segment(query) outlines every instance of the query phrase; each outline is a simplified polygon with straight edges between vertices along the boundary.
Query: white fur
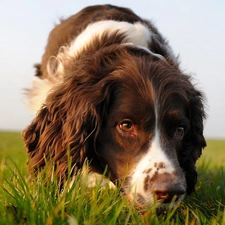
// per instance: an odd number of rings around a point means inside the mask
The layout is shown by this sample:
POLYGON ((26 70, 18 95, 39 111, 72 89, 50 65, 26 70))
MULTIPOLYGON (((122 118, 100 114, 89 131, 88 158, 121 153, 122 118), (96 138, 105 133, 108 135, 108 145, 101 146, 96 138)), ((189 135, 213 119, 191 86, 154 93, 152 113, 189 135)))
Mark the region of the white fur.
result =
POLYGON ((159 130, 156 130, 156 133, 154 138, 151 143, 151 145, 147 152, 142 158, 137 165, 134 173, 132 176, 130 194, 131 194, 131 198, 134 197, 135 199, 136 192, 140 194, 144 197, 147 202, 153 202, 153 197, 152 193, 146 192, 144 190, 144 180, 148 174, 151 178, 155 173, 157 170, 158 174, 161 174, 165 173, 172 174, 175 170, 175 169, 172 163, 165 154, 162 149, 160 143, 159 134, 159 130), (154 164, 159 163, 161 162, 165 163, 164 164, 164 168, 160 168, 158 171, 154 164), (147 173, 143 171, 148 171, 146 170, 151 169, 151 171, 147 173))
POLYGON ((71 44, 68 54, 72 56, 75 54, 79 54, 80 51, 88 44, 89 44, 93 37, 99 37, 99 40, 106 31, 108 35, 109 36, 117 30, 118 34, 125 33, 125 37, 123 41, 123 43, 133 43, 134 45, 138 45, 144 47, 148 47, 148 44, 151 40, 152 33, 146 26, 139 22, 133 24, 126 22, 117 21, 109 20, 104 20, 106 21, 101 21, 90 24, 71 44))
POLYGON ((47 95, 51 89, 54 85, 52 82, 46 79, 41 79, 37 77, 34 77, 33 80, 33 84, 32 91, 29 97, 28 106, 32 111, 37 112, 45 101, 45 99, 47 95))
MULTIPOLYGON (((99 174, 95 172, 91 172, 88 170, 88 166, 84 165, 81 172, 81 182, 88 188, 92 188, 98 186, 103 188, 107 187, 111 189, 116 189, 116 186, 108 179, 101 174, 99 174)), ((77 176, 73 176, 71 181, 70 182, 69 187, 71 188, 75 181, 77 176)))
POLYGON ((158 128, 158 112, 157 101, 155 101, 155 114, 156 118, 155 135, 153 139, 152 141, 151 139, 150 147, 147 151, 147 152, 138 163, 132 176, 131 185, 131 189, 129 190, 131 199, 135 199, 136 198, 136 194, 140 194, 144 197, 146 202, 153 203, 154 203, 154 198, 153 193, 144 190, 144 188, 145 180, 146 176, 153 177, 157 171, 158 175, 166 173, 168 174, 172 174, 175 170, 173 163, 170 160, 166 155, 163 150, 160 143, 160 131, 158 128), (157 169, 157 165, 159 165, 159 163, 163 163, 163 168, 157 169))
POLYGON ((145 51, 151 55, 152 55, 160 59, 166 61, 164 62, 168 62, 166 60, 162 55, 152 52, 149 48, 137 45, 135 45, 132 43, 124 43, 126 44, 122 44, 120 45, 126 46, 130 46, 141 49, 145 51))
POLYGON ((101 39, 102 36, 105 32, 109 36, 115 32, 119 34, 125 33, 125 37, 122 43, 131 43, 135 45, 147 48, 149 43, 151 42, 152 36, 152 32, 143 24, 139 22, 133 24, 126 22, 117 21, 109 20, 99 21, 91 24, 79 35, 71 42, 69 46, 65 46, 61 47, 57 56, 50 59, 48 66, 48 71, 49 75, 56 75, 63 74, 64 67, 64 63, 70 62, 72 58, 76 58, 86 47, 90 43, 93 38, 97 38, 101 39))
POLYGON ((110 188, 111 189, 115 189, 116 187, 111 181, 103 176, 102 175, 102 174, 95 173, 89 172, 87 176, 87 187, 93 187, 97 186, 106 187, 106 186, 110 188))
POLYGON ((35 77, 33 81, 33 87, 29 102, 29 107, 34 111, 38 111, 43 103, 44 103, 47 95, 53 86, 61 80, 64 73, 64 68, 66 63, 70 63, 72 59, 73 59, 82 52, 91 41, 95 37, 101 39, 103 33, 107 33, 109 36, 117 30, 118 34, 124 33, 125 37, 122 43, 126 43, 136 45, 142 48, 147 49, 148 45, 151 41, 152 33, 146 26, 139 22, 133 24, 126 22, 122 22, 110 20, 101 21, 90 24, 82 33, 71 42, 69 46, 62 46, 59 51, 58 56, 50 58, 47 67, 48 72, 49 80, 43 80, 35 77))
MULTIPOLYGON (((47 95, 54 85, 58 83, 63 79, 64 69, 66 64, 74 60, 86 47, 90 43, 93 38, 97 38, 101 39, 102 35, 105 33, 109 36, 115 32, 119 34, 124 34, 124 38, 120 44, 123 45, 132 45, 135 47, 140 48, 157 57, 161 59, 166 61, 162 55, 155 53, 148 49, 148 47, 151 42, 152 38, 155 34, 145 25, 139 22, 134 23, 134 24, 126 22, 108 20, 91 23, 80 35, 75 38, 71 42, 68 46, 62 46, 59 51, 56 57, 54 56, 50 57, 47 65, 48 77, 50 78, 43 80, 35 77, 33 81, 33 87, 29 101, 29 107, 35 112, 39 110, 41 106, 45 101, 47 95)), ((173 56, 172 51, 170 56, 173 56)))

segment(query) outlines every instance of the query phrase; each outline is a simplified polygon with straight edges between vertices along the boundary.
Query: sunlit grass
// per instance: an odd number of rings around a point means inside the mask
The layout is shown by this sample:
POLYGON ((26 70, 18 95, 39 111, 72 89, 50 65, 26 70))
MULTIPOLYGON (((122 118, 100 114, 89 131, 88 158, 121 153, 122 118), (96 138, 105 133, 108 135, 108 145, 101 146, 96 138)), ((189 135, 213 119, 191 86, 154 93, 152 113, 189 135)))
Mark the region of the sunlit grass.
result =
MULTIPOLYGON (((59 187, 57 181, 53 179, 52 181, 46 180, 44 172, 39 177, 38 181, 33 182, 28 178, 26 170, 26 154, 20 134, 16 133, 0 133, 0 224, 68 224, 70 225, 83 224, 87 225, 100 224, 108 225, 113 224, 119 224, 123 225, 128 224, 161 224, 183 224, 187 225, 192 224, 225 224, 225 215, 224 211, 225 199, 225 165, 223 160, 225 153, 225 142, 209 140, 208 146, 203 152, 203 157, 198 161, 199 180, 196 186, 196 192, 186 198, 184 202, 177 208, 169 210, 160 216, 156 216, 154 207, 150 209, 144 214, 133 207, 132 203, 129 203, 126 198, 121 196, 118 189, 111 189, 108 187, 97 186, 93 188, 88 188, 86 182, 80 182, 81 178, 78 176, 71 189, 67 185, 62 192, 59 187)), ((81 179, 85 181, 85 177, 81 179)))

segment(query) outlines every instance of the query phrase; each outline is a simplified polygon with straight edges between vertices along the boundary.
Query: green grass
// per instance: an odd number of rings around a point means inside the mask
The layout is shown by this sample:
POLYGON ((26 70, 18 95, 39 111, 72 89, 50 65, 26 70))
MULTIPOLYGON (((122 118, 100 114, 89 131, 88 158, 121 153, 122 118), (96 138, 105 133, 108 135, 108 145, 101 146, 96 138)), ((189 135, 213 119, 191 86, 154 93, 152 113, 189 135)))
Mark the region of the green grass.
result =
POLYGON ((76 181, 71 189, 66 186, 64 192, 60 191, 56 180, 46 181, 44 171, 37 182, 31 182, 26 171, 26 155, 22 140, 19 133, 14 133, 0 132, 0 224, 44 224, 48 225, 55 224, 67 224, 71 225, 82 224, 89 225, 98 224, 102 225, 119 224, 119 225, 132 224, 142 225, 149 224, 158 224, 162 225, 181 224, 189 225, 198 224, 225 224, 225 213, 224 209, 225 203, 225 141, 212 140, 208 140, 208 147, 203 151, 203 155, 198 163, 199 180, 196 186, 196 191, 175 209, 170 209, 160 216, 156 216, 154 207, 144 215, 136 209, 123 197, 121 197, 119 191, 105 187, 97 186, 93 188, 88 188, 84 178, 82 179, 78 176, 76 181))

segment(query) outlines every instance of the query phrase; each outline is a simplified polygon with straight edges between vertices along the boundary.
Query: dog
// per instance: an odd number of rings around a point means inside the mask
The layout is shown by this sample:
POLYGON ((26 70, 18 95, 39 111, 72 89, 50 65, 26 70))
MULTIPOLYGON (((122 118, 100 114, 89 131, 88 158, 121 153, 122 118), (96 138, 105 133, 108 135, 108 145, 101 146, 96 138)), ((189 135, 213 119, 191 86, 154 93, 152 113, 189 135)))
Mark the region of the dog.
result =
POLYGON ((196 88, 191 82, 191 76, 184 74, 179 67, 179 62, 168 43, 151 22, 141 18, 129 9, 110 5, 98 5, 85 8, 76 14, 64 20, 54 27, 49 36, 47 45, 40 64, 35 64, 36 70, 32 88, 26 89, 26 93, 30 107, 37 113, 30 125, 23 132, 23 137, 29 156, 28 167, 30 172, 36 173, 45 166, 51 160, 55 166, 55 175, 61 180, 66 180, 69 176, 74 177, 82 169, 84 162, 88 161, 88 175, 104 175, 117 186, 121 185, 121 190, 129 199, 140 206, 151 205, 155 202, 159 205, 173 201, 181 201, 185 196, 193 192, 197 179, 196 162, 206 144, 203 134, 203 123, 205 118, 204 101, 203 93, 196 88), (68 148, 70 153, 72 171, 68 174, 68 148))

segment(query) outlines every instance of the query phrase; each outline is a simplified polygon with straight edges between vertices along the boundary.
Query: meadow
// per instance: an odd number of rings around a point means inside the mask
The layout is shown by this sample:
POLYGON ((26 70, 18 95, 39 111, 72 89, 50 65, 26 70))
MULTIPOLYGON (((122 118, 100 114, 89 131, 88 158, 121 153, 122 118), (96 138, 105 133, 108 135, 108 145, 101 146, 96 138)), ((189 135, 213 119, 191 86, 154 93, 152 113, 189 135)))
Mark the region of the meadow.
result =
POLYGON ((144 213, 140 210, 135 209, 132 204, 122 197, 117 189, 112 189, 98 185, 93 188, 88 188, 85 179, 80 179, 79 174, 71 189, 67 184, 62 192, 59 188, 57 182, 53 176, 51 180, 46 179, 45 171, 40 175, 39 180, 34 182, 29 178, 26 167, 26 163, 27 157, 20 134, 16 132, 0 132, 0 224, 32 224, 39 225, 63 224, 74 225, 82 224, 89 225, 111 225, 116 224, 120 225, 133 224, 142 225, 152 224, 169 225, 182 224, 189 225, 200 224, 225 225, 225 140, 207 140, 207 147, 204 149, 203 154, 197 164, 199 177, 195 192, 175 208, 169 207, 157 217, 155 207, 150 208, 144 213))

